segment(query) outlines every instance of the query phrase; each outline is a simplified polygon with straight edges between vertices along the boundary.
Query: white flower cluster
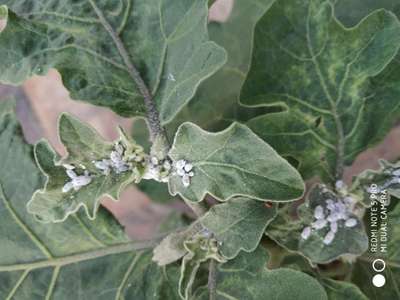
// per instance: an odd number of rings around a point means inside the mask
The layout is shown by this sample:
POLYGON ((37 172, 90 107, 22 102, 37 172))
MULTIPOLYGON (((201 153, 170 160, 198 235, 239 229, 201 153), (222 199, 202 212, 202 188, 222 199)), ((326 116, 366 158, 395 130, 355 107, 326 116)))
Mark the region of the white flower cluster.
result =
POLYGON ((193 167, 193 165, 185 160, 179 160, 175 162, 174 167, 174 173, 181 177, 183 186, 187 188, 190 184, 190 178, 194 176, 193 167))
POLYGON ((167 158, 163 160, 161 160, 154 156, 152 156, 147 160, 147 164, 145 172, 143 176, 144 179, 151 179, 155 180, 159 182, 168 182, 169 175, 172 167, 171 168, 171 163, 169 159, 167 158))
POLYGON ((84 174, 82 175, 77 175, 75 171, 74 172, 75 167, 71 165, 67 164, 63 164, 64 168, 66 168, 66 172, 71 181, 67 182, 63 187, 61 192, 66 193, 73 189, 76 191, 80 189, 82 187, 87 185, 92 181, 92 177, 91 176, 87 170, 84 170, 84 174))
POLYGON ((357 219, 352 217, 351 216, 352 209, 354 202, 351 197, 345 197, 343 200, 339 199, 336 202, 330 199, 326 200, 326 208, 320 205, 316 206, 314 212, 314 216, 315 220, 311 225, 304 228, 301 235, 302 239, 308 239, 311 234, 313 230, 319 230, 329 226, 329 231, 325 236, 323 242, 326 246, 327 245, 331 244, 334 239, 339 227, 345 226, 350 228, 357 225, 357 219))
POLYGON ((125 148, 119 143, 115 143, 114 150, 110 152, 109 159, 104 159, 97 161, 93 161, 93 163, 97 169, 98 169, 105 175, 109 175, 111 171, 113 171, 118 174, 131 170, 133 166, 131 161, 140 162, 144 161, 144 154, 142 148, 137 148, 133 153, 129 155, 125 155, 125 148))

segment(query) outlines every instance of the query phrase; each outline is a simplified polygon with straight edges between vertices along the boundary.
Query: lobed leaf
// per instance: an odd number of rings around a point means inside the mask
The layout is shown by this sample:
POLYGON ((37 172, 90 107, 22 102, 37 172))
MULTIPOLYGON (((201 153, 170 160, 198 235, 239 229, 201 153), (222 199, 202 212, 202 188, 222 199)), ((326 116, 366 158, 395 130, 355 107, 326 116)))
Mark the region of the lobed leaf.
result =
POLYGON ((260 139, 249 129, 245 126, 237 123, 218 133, 210 133, 191 123, 184 123, 179 128, 175 136, 174 142, 169 154, 173 161, 185 160, 193 165, 193 176, 188 187, 183 186, 181 177, 177 174, 171 174, 169 181, 169 190, 172 195, 178 194, 188 200, 197 202, 202 200, 207 193, 218 199, 225 201, 235 196, 242 196, 265 201, 290 201, 300 198, 304 191, 304 184, 300 176, 294 168, 282 158, 266 143, 260 139))
POLYGON ((1 2, 9 7, 7 22, 7 26, 0 36, 0 56, 1 82, 18 85, 34 74, 41 75, 46 73, 49 68, 56 68, 61 74, 64 84, 71 94, 71 98, 107 107, 124 116, 134 116, 145 112, 143 97, 130 75, 130 66, 122 55, 116 38, 120 39, 129 57, 140 73, 156 100, 162 123, 167 123, 173 119, 176 114, 193 96, 199 84, 219 69, 226 62, 226 52, 213 42, 209 41, 207 29, 207 19, 208 13, 207 0, 190 2, 182 0, 171 2, 162 0, 113 2, 101 1, 60 1, 56 2, 48 0, 5 0, 1 2))
POLYGON ((306 179, 318 174, 324 180, 334 181, 341 173, 344 165, 349 165, 359 153, 383 138, 400 114, 400 108, 398 98, 398 76, 391 63, 400 48, 400 23, 394 14, 385 10, 374 11, 354 27, 346 28, 334 16, 333 5, 334 1, 324 0, 314 0, 300 1, 282 0, 275 3, 257 24, 252 65, 241 94, 241 103, 251 106, 267 106, 278 105, 284 108, 283 112, 268 114, 251 119, 248 124, 257 134, 273 146, 281 155, 291 156, 299 162, 299 171, 306 179), (378 119, 382 122, 369 122, 378 119))
MULTIPOLYGON (((59 121, 59 131, 60 137, 69 155, 62 159, 58 159, 54 151, 47 142, 42 141, 35 145, 35 157, 38 165, 47 178, 44 188, 35 192, 31 200, 27 205, 28 211, 36 216, 43 222, 63 222, 69 215, 78 211, 80 207, 84 208, 85 212, 90 219, 94 219, 99 206, 100 198, 105 195, 117 200, 121 191, 130 183, 140 181, 144 168, 142 162, 125 162, 132 164, 130 168, 120 172, 110 168, 107 174, 97 167, 96 162, 106 159, 110 161, 110 154, 115 149, 115 144, 104 141, 94 129, 67 114, 63 114, 59 121), (68 168, 72 165, 74 174, 82 176, 85 172, 90 182, 76 189, 71 187, 68 191, 63 189, 74 180, 67 174, 68 168)), ((141 147, 136 145, 133 141, 128 139, 121 130, 121 137, 116 143, 125 149, 124 155, 142 151, 141 147)))
POLYGON ((74 214, 64 222, 50 225, 37 222, 32 215, 27 212, 25 205, 34 192, 44 181, 40 171, 36 166, 32 154, 32 148, 23 142, 21 129, 14 116, 12 102, 0 101, 0 156, 6 159, 0 159, 0 299, 28 299, 32 300, 53 299, 124 299, 146 300, 179 299, 177 293, 178 281, 174 265, 165 270, 152 263, 150 253, 136 250, 151 246, 151 243, 139 243, 130 241, 125 235, 123 230, 109 212, 100 208, 95 221, 89 221, 82 212, 74 214))

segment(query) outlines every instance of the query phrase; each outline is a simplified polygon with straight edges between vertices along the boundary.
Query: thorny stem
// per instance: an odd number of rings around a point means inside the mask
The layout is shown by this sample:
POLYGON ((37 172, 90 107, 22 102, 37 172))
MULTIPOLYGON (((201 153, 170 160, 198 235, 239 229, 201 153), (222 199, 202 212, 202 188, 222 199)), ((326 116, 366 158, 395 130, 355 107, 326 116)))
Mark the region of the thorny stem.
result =
POLYGON ((208 284, 209 296, 209 300, 216 300, 217 298, 217 262, 213 259, 211 259, 209 263, 209 271, 208 284))
POLYGON ((125 47, 122 41, 118 35, 109 23, 100 9, 96 5, 93 0, 89 0, 90 3, 99 19, 100 22, 113 40, 127 68, 127 70, 131 78, 133 79, 144 99, 145 106, 150 129, 151 136, 152 142, 158 137, 162 138, 167 144, 167 140, 164 128, 163 128, 159 119, 159 114, 152 95, 149 89, 144 81, 141 76, 139 72, 133 64, 128 52, 125 47))

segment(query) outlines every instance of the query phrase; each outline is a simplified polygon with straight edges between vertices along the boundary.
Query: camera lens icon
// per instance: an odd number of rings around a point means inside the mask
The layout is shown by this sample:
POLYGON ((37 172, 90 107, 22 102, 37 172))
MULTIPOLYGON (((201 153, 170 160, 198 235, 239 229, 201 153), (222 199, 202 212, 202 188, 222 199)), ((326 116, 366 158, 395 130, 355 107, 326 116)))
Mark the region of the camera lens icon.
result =
MULTIPOLYGON (((375 274, 372 279, 372 284, 376 287, 382 287, 385 285, 386 281, 386 279, 384 275, 380 274, 375 274)), ((372 264, 372 266, 375 272, 379 273, 384 271, 386 266, 385 262, 381 259, 375 259, 372 264)))

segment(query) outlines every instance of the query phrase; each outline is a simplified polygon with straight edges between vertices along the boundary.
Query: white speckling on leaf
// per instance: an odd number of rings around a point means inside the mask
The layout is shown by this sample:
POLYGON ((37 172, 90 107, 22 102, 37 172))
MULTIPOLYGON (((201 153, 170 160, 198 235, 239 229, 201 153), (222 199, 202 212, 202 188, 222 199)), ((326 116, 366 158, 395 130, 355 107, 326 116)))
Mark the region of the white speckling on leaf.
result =
POLYGON ((192 170, 193 166, 192 164, 188 163, 184 166, 184 170, 187 172, 190 172, 192 170))
POLYGON ((73 184, 72 182, 68 182, 63 186, 62 191, 63 193, 67 193, 68 192, 73 188, 73 184))
POLYGON ((356 226, 357 224, 357 220, 354 218, 350 218, 346 220, 345 225, 345 226, 350 228, 356 226))
POLYGON ((302 239, 308 239, 311 234, 311 227, 308 226, 304 228, 301 234, 302 239))
POLYGON ((75 166, 74 166, 70 164, 63 164, 63 167, 66 169, 70 169, 71 170, 75 169, 75 166))
POLYGON ((335 236, 335 233, 331 231, 329 231, 324 238, 323 242, 326 246, 327 245, 331 244, 335 236))
POLYGON ((320 205, 319 205, 315 208, 314 213, 314 217, 317 219, 323 219, 325 217, 324 214, 323 207, 320 205))
POLYGON ((321 220, 318 220, 312 223, 312 227, 316 229, 321 229, 326 226, 328 222, 326 221, 328 220, 323 219, 319 219, 321 220))
POLYGON ((77 174, 71 169, 67 169, 66 171, 66 175, 67 174, 69 178, 73 179, 77 177, 77 174))
POLYGON ((335 233, 336 233, 338 229, 338 225, 337 222, 331 222, 330 225, 330 230, 335 233))

